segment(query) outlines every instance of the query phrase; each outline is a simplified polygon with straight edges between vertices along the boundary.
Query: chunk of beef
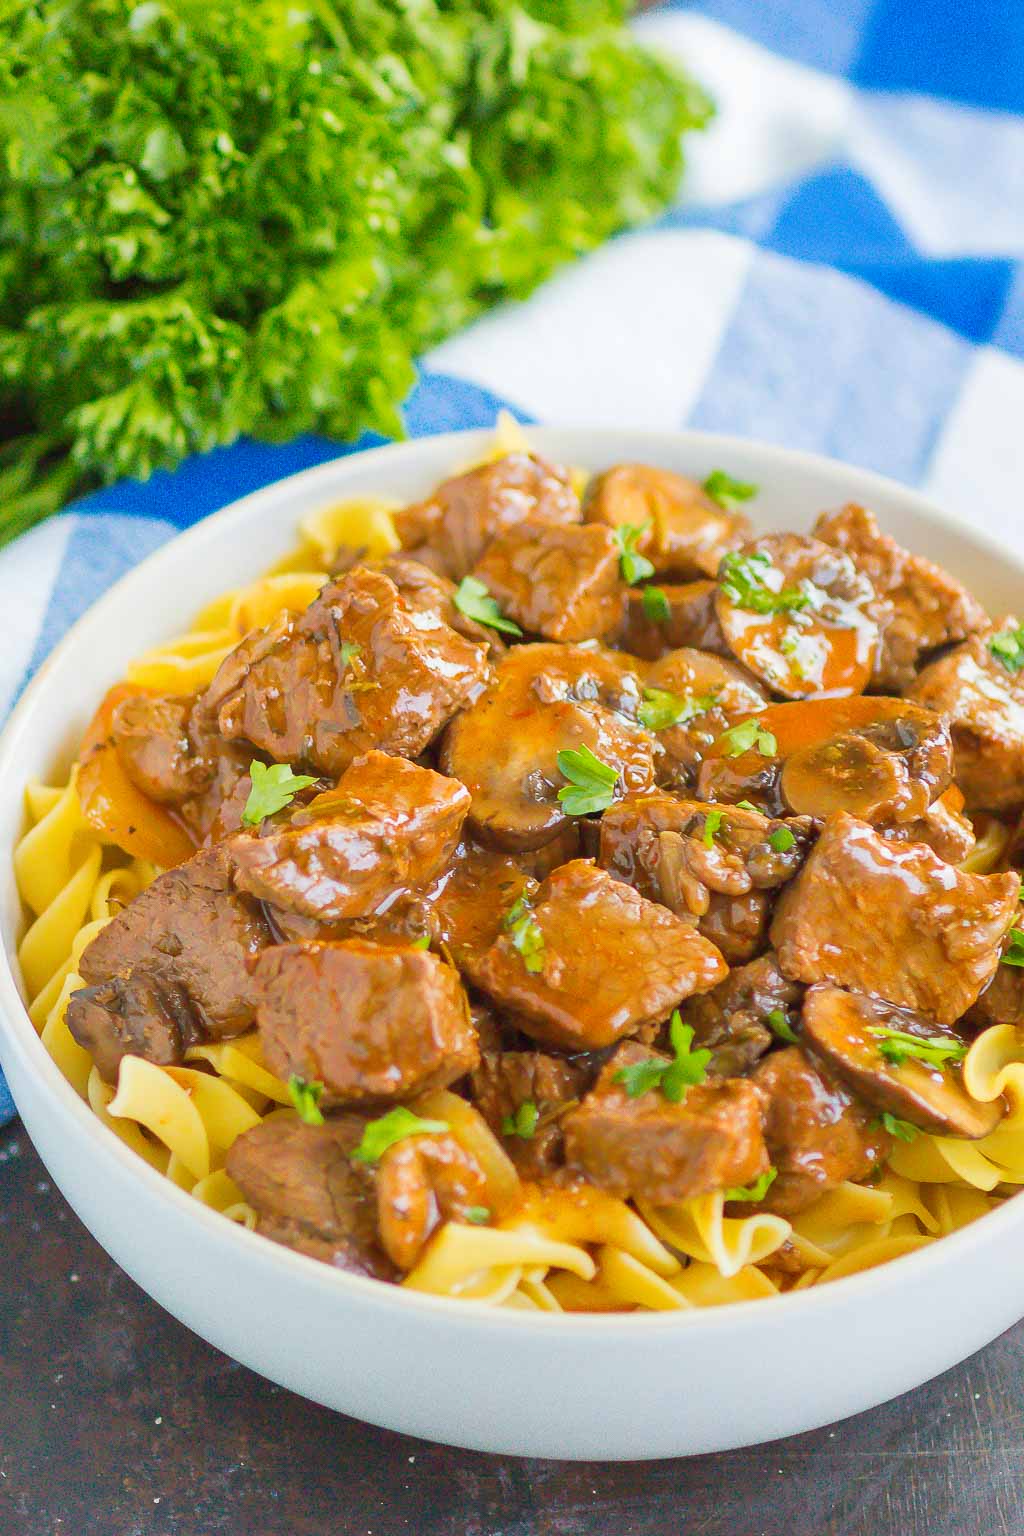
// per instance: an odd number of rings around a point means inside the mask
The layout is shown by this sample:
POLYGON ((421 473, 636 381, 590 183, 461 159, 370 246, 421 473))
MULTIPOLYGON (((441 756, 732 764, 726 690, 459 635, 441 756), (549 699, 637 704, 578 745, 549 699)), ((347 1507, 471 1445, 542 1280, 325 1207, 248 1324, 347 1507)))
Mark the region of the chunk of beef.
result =
POLYGON ((303 764, 336 778, 357 757, 374 748, 410 758, 421 754, 451 717, 475 698, 486 680, 485 649, 466 641, 432 613, 412 613, 391 581, 381 573, 358 566, 339 581, 328 584, 305 612, 251 635, 223 662, 205 698, 206 707, 215 710, 222 734, 230 740, 243 739, 277 761, 303 764))
POLYGON ((720 950, 728 965, 741 966, 753 960, 767 949, 769 925, 772 911, 773 892, 754 889, 742 895, 725 895, 715 892, 710 893, 708 911, 698 920, 698 931, 720 950))
POLYGON ((888 842, 868 825, 842 812, 830 818, 799 876, 779 899, 771 933, 781 969, 790 978, 809 983, 825 980, 930 1014, 940 1023, 951 1024, 975 1001, 998 965, 1000 943, 1016 917, 1019 880, 1015 874, 972 875, 948 865, 925 845, 888 842))
POLYGON ((857 567, 867 575, 878 594, 892 603, 892 616, 884 628, 872 684, 881 691, 900 692, 912 681, 922 654, 986 628, 987 620, 984 611, 958 580, 930 561, 907 551, 880 529, 872 512, 851 503, 837 512, 821 514, 813 530, 817 539, 849 553, 857 567))
POLYGON ((374 751, 352 763, 334 789, 321 795, 292 817, 291 823, 260 838, 239 839, 234 847, 236 885, 259 898, 319 920, 331 921, 373 914, 395 899, 405 887, 427 884, 454 853, 471 799, 461 783, 397 757, 374 751))
POLYGON ((744 515, 724 510, 696 482, 673 472, 642 464, 622 463, 600 475, 589 485, 585 505, 585 518, 614 528, 627 525, 643 530, 636 546, 654 565, 656 570, 684 577, 715 576, 722 556, 749 535, 750 523, 744 515))
POLYGON ((567 782, 556 763, 559 750, 587 748, 618 773, 616 795, 653 785, 653 744, 648 734, 618 711, 618 706, 639 707, 640 681, 609 653, 578 647, 539 644, 516 646, 498 667, 492 686, 481 699, 452 723, 441 745, 441 770, 464 783, 473 797, 469 820, 474 833, 487 843, 512 851, 542 848, 562 832, 569 819, 558 797, 567 782))
POLYGON ((455 604, 456 584, 408 553, 400 552, 385 558, 379 565, 380 572, 391 579, 411 612, 431 615, 471 641, 486 645, 492 658, 499 659, 508 649, 498 631, 467 617, 455 604))
POLYGON ((485 1050, 470 1080, 470 1093, 474 1104, 496 1134, 502 1134, 503 1126, 525 1104, 533 1104, 539 1113, 532 1137, 506 1136, 504 1146, 524 1178, 538 1179, 553 1171, 564 1162, 562 1117, 578 1101, 594 1076, 588 1063, 533 1051, 485 1050))
POLYGON ((757 1068, 751 1080, 764 1099, 764 1132, 769 1159, 778 1172, 763 1203, 771 1210, 786 1216, 795 1214, 844 1181, 863 1179, 887 1156, 893 1141, 879 1123, 877 1114, 844 1089, 822 1066, 815 1064, 796 1046, 770 1054, 757 1068))
POLYGON ((1024 670, 1019 669, 1012 654, 1000 656, 1001 635, 1014 636, 1019 626, 1015 618, 1008 618, 1003 625, 982 635, 974 635, 963 644, 926 666, 908 691, 911 697, 945 716, 950 721, 955 759, 955 776, 968 810, 1013 811, 1024 805, 1024 670))
POLYGON ((186 996, 204 1034, 218 1038, 235 1035, 252 1025, 255 1012, 249 966, 270 940, 270 931, 257 903, 233 888, 230 850, 221 844, 164 873, 117 914, 84 949, 78 969, 90 986, 116 978, 133 978, 138 971, 164 988, 174 987, 186 996))
POLYGON ((838 695, 862 693, 872 677, 883 626, 892 611, 846 554, 814 539, 789 532, 760 537, 722 560, 716 611, 726 639, 736 658, 775 692, 789 698, 803 698, 822 692, 838 695))
POLYGON ((377 1230, 374 1174, 351 1156, 361 1140, 366 1121, 356 1115, 339 1115, 320 1126, 310 1126, 292 1118, 268 1119, 239 1136, 227 1154, 227 1171, 257 1214, 257 1231, 275 1241, 354 1273, 392 1281, 396 1272, 381 1247, 377 1230))
POLYGON ((941 1137, 981 1138, 996 1129, 1007 1108, 1002 1098, 983 1103, 971 1098, 961 1082, 960 1063, 967 1044, 960 1034, 913 1010, 896 1007, 882 1000, 819 983, 808 990, 803 1013, 804 1036, 817 1054, 869 1104, 941 1137), (930 1060, 914 1053, 936 1046, 956 1053, 943 1060, 930 1060))
POLYGON ((681 787, 694 783, 702 759, 732 721, 751 716, 767 704, 767 698, 753 677, 737 664, 699 650, 684 648, 670 652, 650 667, 646 675, 645 706, 640 718, 654 731, 663 755, 658 765, 659 781, 681 787))
POLYGON ((65 1020, 74 1039, 90 1053, 103 1079, 116 1082, 121 1059, 126 1055, 139 1056, 162 1066, 182 1062, 186 1050, 202 1036, 198 1020, 184 990, 171 982, 163 982, 139 968, 127 977, 114 977, 90 987, 83 987, 71 994, 65 1020))
POLYGON ((324 1104, 382 1103, 450 1084, 477 1065, 479 1048, 458 974, 430 951, 349 940, 336 943, 289 944, 266 949, 256 967, 253 982, 261 1040, 268 1067, 286 1081, 292 1074, 324 1083, 324 1104))
POLYGON ((141 692, 123 697, 112 712, 111 735, 125 771, 139 790, 157 802, 175 805, 202 791, 212 776, 212 765, 195 751, 188 728, 194 701, 192 697, 177 697, 141 692))
POLYGON ((707 651, 730 658, 732 654, 721 630, 716 611, 717 582, 705 579, 680 585, 671 584, 630 588, 627 593, 623 621, 616 643, 637 657, 655 660, 667 653, 684 647, 707 651))
POLYGON ((714 1075, 724 1077, 742 1075, 750 1071, 771 1046, 779 1028, 790 1033, 799 1016, 803 988, 782 975, 774 955, 766 953, 750 963, 732 969, 724 980, 708 993, 691 999, 684 1005, 683 1018, 694 1030, 694 1047, 710 1049, 713 1053, 707 1069, 714 1075), (776 1030, 768 1023, 770 1016, 776 1024, 776 1030))
POLYGON ((496 1001, 516 1014, 524 1030, 539 1041, 572 1050, 600 1048, 665 1018, 684 998, 709 989, 724 976, 726 967, 718 951, 671 913, 584 860, 575 860, 553 872, 538 890, 531 907, 501 933, 479 963, 475 979, 496 1001))
POLYGON ((742 1079, 691 1087, 679 1104, 668 1101, 657 1088, 631 1099, 617 1076, 625 1068, 650 1058, 666 1060, 633 1041, 622 1045, 603 1068, 592 1091, 563 1120, 567 1162, 580 1168, 590 1182, 619 1196, 645 1199, 660 1206, 726 1188, 746 1185, 768 1170, 768 1162, 761 1127, 760 1098, 751 1083, 742 1079))
POLYGON ((962 814, 963 796, 956 785, 952 785, 932 803, 922 815, 907 822, 884 823, 878 827, 881 835, 892 840, 926 844, 941 858, 950 864, 960 864, 968 857, 976 842, 975 830, 970 820, 962 814))
POLYGON ((474 577, 484 583, 504 613, 527 631, 552 641, 577 642, 607 635, 620 621, 624 588, 619 576, 619 549, 610 530, 599 525, 561 525, 528 519, 499 533, 488 545, 474 570, 474 577))
POLYGON ((1008 1025, 1024 1030, 1024 971, 1018 965, 999 964, 991 981, 959 1023, 970 1030, 978 1032, 996 1025, 1008 1025))
POLYGON ((568 471, 531 454, 513 453, 442 482, 427 500, 395 514, 395 525, 404 548, 418 552, 423 548, 435 555, 445 572, 457 581, 470 573, 493 537, 527 518, 558 524, 580 523, 583 514, 568 471))

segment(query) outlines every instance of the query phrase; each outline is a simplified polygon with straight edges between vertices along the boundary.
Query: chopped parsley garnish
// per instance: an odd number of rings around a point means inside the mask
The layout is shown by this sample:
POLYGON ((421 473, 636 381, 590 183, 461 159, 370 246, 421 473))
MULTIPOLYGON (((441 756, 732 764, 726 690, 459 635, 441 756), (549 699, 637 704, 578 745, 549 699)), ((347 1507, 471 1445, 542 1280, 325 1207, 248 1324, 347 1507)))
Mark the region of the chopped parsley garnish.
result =
POLYGON ((780 1007, 770 1011, 766 1017, 766 1023, 776 1037, 786 1043, 797 1044, 798 1039, 790 1024, 784 1011, 780 1007))
POLYGON ((723 733, 719 740, 725 747, 725 755, 729 757, 737 757, 755 748, 761 756, 768 757, 775 756, 777 749, 777 741, 775 735, 766 729, 761 721, 753 718, 737 724, 723 733))
POLYGON ((640 538, 649 528, 649 522, 639 525, 623 523, 612 530, 614 540, 620 555, 620 570, 623 580, 632 585, 654 574, 654 567, 651 561, 637 551, 637 545, 640 538))
POLYGON ((513 905, 503 919, 503 924, 515 949, 520 953, 527 973, 538 974, 544 969, 544 939, 543 934, 525 898, 521 896, 513 905))
POLYGON ((795 836, 791 829, 785 826, 780 826, 771 833, 768 839, 769 846, 777 853, 785 853, 792 849, 796 842, 795 836))
POLYGON ((316 783, 316 776, 295 775, 289 765, 276 763, 268 766, 255 759, 250 765, 251 788, 241 818, 242 824, 246 826, 259 826, 265 817, 272 815, 288 806, 300 790, 316 783))
POLYGON ((653 622, 661 624, 667 623, 671 616, 670 605, 666 594, 660 586, 648 585, 642 589, 642 605, 645 616, 653 622))
POLYGON ((466 1208, 464 1212, 464 1218, 466 1222, 475 1225, 485 1225, 490 1221, 491 1213, 488 1207, 474 1205, 466 1208))
POLYGON ((706 1068, 712 1053, 708 1049, 690 1050, 694 1034, 693 1027, 682 1023, 679 1011, 675 1009, 670 1020, 670 1038, 675 1060, 667 1062, 652 1057, 627 1065, 615 1073, 613 1081, 622 1083, 629 1098, 636 1098, 658 1086, 664 1097, 672 1103, 682 1102, 688 1088, 703 1083, 707 1077, 706 1068))
POLYGON ((527 1100, 518 1106, 514 1113, 503 1117, 501 1131, 504 1136, 514 1136, 526 1140, 532 1139, 536 1131, 539 1114, 537 1106, 533 1101, 527 1100))
POLYGON ((749 800, 744 799, 736 802, 736 808, 749 811, 761 815, 765 814, 761 809, 750 802, 749 800))
POLYGON ((732 510, 738 505, 751 499, 757 495, 759 488, 756 484, 737 480, 721 469, 715 469, 706 479, 703 484, 703 489, 707 495, 725 510, 732 510))
POLYGON ((471 576, 465 576, 454 594, 455 607, 466 617, 497 631, 521 638, 523 631, 517 624, 503 615, 495 599, 491 596, 485 583, 471 576))
POLYGON ((446 1121, 421 1118, 405 1106, 398 1106, 379 1118, 368 1123, 365 1128, 359 1145, 352 1153, 353 1157, 368 1164, 376 1164, 391 1146, 412 1136, 441 1133, 450 1130, 446 1121))
POLYGON ((290 1099, 301 1120, 309 1125, 316 1126, 324 1124, 324 1118, 318 1104, 323 1093, 323 1084, 318 1081, 307 1080, 294 1074, 289 1077, 287 1086, 290 1099))
POLYGON ((702 839, 705 847, 709 849, 713 848, 714 838, 721 828, 724 818, 724 813, 719 810, 711 810, 706 812, 702 839))
POLYGON ((1008 671, 1016 675, 1024 666, 1024 624, 1014 629, 1007 629, 996 634, 988 642, 988 650, 1003 666, 1008 671))
POLYGON ((361 653, 361 646, 355 642, 346 641, 341 643, 340 652, 340 659, 342 667, 347 669, 353 661, 357 659, 361 653))
POLYGON ((1010 928, 1008 935, 1009 945, 1001 957, 1001 963, 1018 967, 1024 966, 1024 932, 1019 928, 1010 928))
POLYGON ((888 1112, 883 1112, 880 1117, 880 1124, 887 1132, 899 1140, 908 1143, 913 1142, 920 1133, 919 1128, 906 1121, 900 1119, 888 1112))
POLYGON ((732 1187, 724 1190, 724 1201, 757 1203, 763 1200, 768 1190, 777 1177, 777 1170, 773 1165, 748 1186, 732 1187))
POLYGON ((766 572, 775 568, 769 555, 759 550, 747 555, 732 551, 723 556, 719 569, 719 582, 724 593, 733 606, 762 615, 801 611, 812 603, 810 593, 800 588, 786 588, 776 591, 765 581, 766 572))
POLYGON ((557 752, 557 767, 569 783, 559 791, 558 799, 569 816, 581 816, 604 811, 611 805, 619 776, 618 771, 602 761, 585 745, 578 750, 572 748, 557 752))
POLYGON ((714 706, 718 696, 717 691, 701 695, 681 695, 657 688, 646 688, 643 693, 643 702, 638 711, 638 720, 649 730, 659 732, 688 721, 706 712, 714 706))
POLYGON ((909 1058, 918 1060, 927 1065, 943 1068, 945 1064, 962 1060, 968 1050, 964 1042, 941 1036, 920 1037, 906 1032, 882 1026, 869 1026, 868 1032, 877 1039, 879 1053, 898 1068, 909 1058))
POLYGON ((411 941, 411 947, 420 950, 429 950, 431 941, 430 933, 423 933, 415 939, 411 941))

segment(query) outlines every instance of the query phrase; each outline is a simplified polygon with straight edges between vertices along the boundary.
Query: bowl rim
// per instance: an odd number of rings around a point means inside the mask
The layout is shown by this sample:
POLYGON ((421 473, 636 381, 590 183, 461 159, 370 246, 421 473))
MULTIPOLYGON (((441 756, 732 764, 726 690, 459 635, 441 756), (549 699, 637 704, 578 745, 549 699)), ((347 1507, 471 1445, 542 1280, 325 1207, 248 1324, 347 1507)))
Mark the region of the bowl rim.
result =
MULTIPOLYGON (((257 1256, 287 1284, 337 1288, 339 1302, 437 1317, 471 1328, 488 1327, 517 1332, 538 1329, 549 1339, 597 1334, 622 1341, 643 1332, 696 1328, 716 1331, 757 1326, 765 1300, 771 1300, 770 1316, 811 1313, 846 1301, 881 1299, 894 1288, 912 1287, 943 1263, 1000 1239, 1004 1230, 1024 1221, 1024 1207, 1009 1197, 1002 1207, 899 1258, 816 1287, 711 1307, 629 1313, 547 1313, 498 1307, 483 1301, 428 1294, 341 1270, 254 1233, 201 1203, 157 1171, 108 1129, 72 1086, 46 1050, 29 1017, 19 984, 17 960, 0 934, 0 1035, 46 1096, 56 1117, 68 1116, 92 1144, 97 1161, 117 1166, 141 1191, 235 1250, 240 1265, 257 1256)), ((92 624, 101 627, 105 613, 129 589, 158 581, 163 566, 219 541, 227 528, 246 521, 293 492, 309 492, 314 502, 318 489, 345 475, 345 467, 413 467, 425 448, 450 448, 454 465, 493 440, 493 428, 471 428, 358 450, 272 482, 221 508, 170 539, 127 572, 83 612, 38 669, 20 697, 0 734, 0 781, 24 790, 18 775, 19 748, 39 699, 47 693, 50 675, 92 624)), ((913 515, 940 525, 986 558, 1016 567, 1024 576, 1024 557, 1009 550, 992 534, 970 527, 919 492, 881 474, 822 455, 737 435, 688 430, 612 429, 630 440, 649 463, 662 458, 725 456, 736 451, 764 460, 774 473, 823 473, 850 480, 850 499, 870 502, 874 494, 901 502, 913 515)), ((581 456, 601 462, 605 428, 525 424, 531 446, 554 453, 567 437, 591 443, 593 452, 581 456)), ((11 860, 14 846, 0 849, 0 857, 11 860)))

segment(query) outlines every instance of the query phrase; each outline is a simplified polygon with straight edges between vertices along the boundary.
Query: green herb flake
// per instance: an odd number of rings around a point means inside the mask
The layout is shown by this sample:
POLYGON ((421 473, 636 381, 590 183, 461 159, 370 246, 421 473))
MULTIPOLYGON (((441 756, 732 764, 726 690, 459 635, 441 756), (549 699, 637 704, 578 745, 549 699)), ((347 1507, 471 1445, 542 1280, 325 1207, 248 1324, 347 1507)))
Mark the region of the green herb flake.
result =
POLYGON ((767 573, 776 569, 768 555, 759 550, 747 555, 732 551, 723 556, 719 569, 719 583, 724 594, 735 607, 761 615, 800 611, 811 605, 811 595, 805 588, 782 588, 776 591, 766 580, 767 573))
POLYGON ((712 1053, 708 1049, 690 1050, 694 1034, 692 1026, 683 1024, 679 1011, 675 1010, 670 1019, 670 1041, 675 1058, 670 1062, 653 1057, 645 1058, 621 1068, 614 1075, 613 1081, 622 1083, 629 1098, 636 1098, 658 1087, 669 1102, 678 1103, 683 1100, 688 1088, 703 1083, 707 1075, 706 1068, 712 1053))
POLYGON ((482 581, 467 575, 461 582, 454 595, 455 606, 464 616, 496 631, 520 638, 524 632, 517 624, 503 615, 496 601, 482 581))
POLYGON ((702 840, 705 847, 710 850, 714 845, 714 839, 722 827, 724 816, 723 812, 717 809, 706 812, 705 816, 702 840))
POLYGON ((736 802, 736 808, 748 811, 753 812, 759 815, 764 815, 763 811, 748 800, 744 799, 736 802))
POLYGON ((513 905, 503 919, 503 926, 508 933, 511 942, 522 958, 524 969, 531 974, 541 974, 544 964, 544 940, 543 933, 525 897, 521 896, 513 905))
POLYGON ((732 1187, 725 1190, 723 1198, 727 1202, 742 1202, 757 1203, 762 1202, 777 1176, 778 1170, 774 1167, 770 1167, 748 1186, 732 1187))
POLYGON ((405 1106, 398 1106, 366 1125, 359 1145, 351 1155, 365 1164, 376 1164, 390 1147, 412 1136, 444 1133, 450 1129, 446 1121, 421 1118, 405 1106))
POLYGON ((513 1114, 505 1116, 502 1121, 501 1130, 503 1135, 528 1140, 533 1139, 536 1131, 539 1114, 537 1106, 532 1100, 526 1100, 520 1104, 513 1114))
POLYGON ((941 1069, 949 1063, 961 1061, 967 1052, 966 1042, 950 1040, 943 1036, 920 1037, 906 1032, 882 1026, 869 1026, 868 1032, 878 1040, 878 1049, 881 1055, 895 1066, 899 1067, 909 1058, 941 1069))
POLYGON ((918 1127, 887 1112, 883 1112, 878 1123, 891 1135, 902 1142, 912 1143, 920 1133, 918 1127))
POLYGON ((1010 929, 1008 935, 1008 945, 1001 957, 1001 963, 1016 967, 1024 967, 1024 930, 1015 927, 1010 929))
POLYGON ((638 718, 641 724, 653 732, 659 732, 689 721, 713 708, 718 696, 717 691, 701 695, 681 695, 657 688, 646 688, 643 693, 643 702, 638 711, 638 718))
POLYGON ((431 938, 429 933, 424 933, 411 941, 411 948, 419 950, 426 951, 430 949, 431 938))
POLYGON ((791 1026, 783 1009, 777 1008, 770 1011, 766 1017, 766 1023, 776 1037, 789 1044, 798 1044, 798 1038, 791 1026))
POLYGON ((733 510, 739 505, 753 499, 758 493, 759 487, 754 483, 738 481, 723 470, 715 468, 703 483, 703 491, 724 510, 733 510))
POLYGON ((582 816, 607 810, 614 798, 614 789, 619 777, 618 770, 603 762, 588 747, 584 746, 578 750, 568 749, 559 751, 556 758, 558 769, 570 783, 559 791, 558 799, 569 816, 582 816))
POLYGON ((475 1205, 466 1208, 464 1212, 464 1220, 468 1223, 474 1225, 487 1225, 491 1218, 491 1212, 489 1208, 483 1206, 475 1205))
POLYGON ((642 605, 645 616, 652 622, 659 624, 667 624, 671 617, 671 611, 667 595, 661 587, 654 585, 647 585, 642 590, 642 605))
POLYGON ((614 541, 619 551, 620 559, 620 570, 623 580, 632 585, 654 574, 654 567, 650 560, 638 552, 637 545, 640 538, 648 529, 650 524, 646 522, 642 525, 620 524, 612 530, 614 541))
POLYGON ((988 641, 988 649, 1007 671, 1013 674, 1019 673, 1024 665, 1024 624, 1014 629, 1007 629, 996 634, 988 641))
POLYGON ((790 851, 796 843, 796 838, 791 829, 785 826, 780 826, 771 833, 768 839, 769 846, 777 853, 784 853, 790 851))
POLYGON ((299 791, 315 784, 317 780, 315 776, 296 775, 288 764, 266 765, 255 759, 249 769, 251 786, 241 818, 243 826, 258 827, 265 818, 274 814, 288 806, 299 791))
POLYGON ((614 1075, 613 1081, 623 1084, 628 1098, 637 1098, 659 1086, 669 1064, 654 1057, 648 1057, 620 1068, 614 1075))
POLYGON ((724 745, 725 755, 729 757, 738 757, 755 748, 762 757, 773 757, 777 751, 777 741, 775 735, 766 729, 761 721, 754 719, 748 719, 725 731, 719 739, 719 745, 724 745))
POLYGON ((340 660, 342 668, 346 670, 360 658, 362 648, 357 642, 343 641, 340 648, 340 660))
POLYGON ((290 1099, 301 1120, 311 1126, 324 1125, 324 1117, 319 1107, 319 1102, 323 1093, 323 1082, 308 1080, 294 1074, 289 1077, 287 1085, 290 1099))

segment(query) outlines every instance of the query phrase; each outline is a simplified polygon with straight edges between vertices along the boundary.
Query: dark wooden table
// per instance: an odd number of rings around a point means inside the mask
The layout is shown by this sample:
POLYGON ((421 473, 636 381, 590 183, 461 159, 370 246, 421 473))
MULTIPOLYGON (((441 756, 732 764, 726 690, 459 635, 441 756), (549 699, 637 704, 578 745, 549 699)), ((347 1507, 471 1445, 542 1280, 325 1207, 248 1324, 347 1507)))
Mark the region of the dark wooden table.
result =
MULTIPOLYGON (((371 1428, 307 1403, 251 1374, 196 1338, 138 1290, 93 1241, 55 1191, 19 1124, 0 1132, 0 1536, 484 1536, 881 1536, 1020 1536, 1024 1531, 1024 1324, 960 1368, 895 1403, 827 1429, 751 1450, 681 1461, 602 1465, 513 1460, 443 1448, 371 1428)), ((944 1327, 943 1318, 907 1317, 907 1327, 944 1327)))

